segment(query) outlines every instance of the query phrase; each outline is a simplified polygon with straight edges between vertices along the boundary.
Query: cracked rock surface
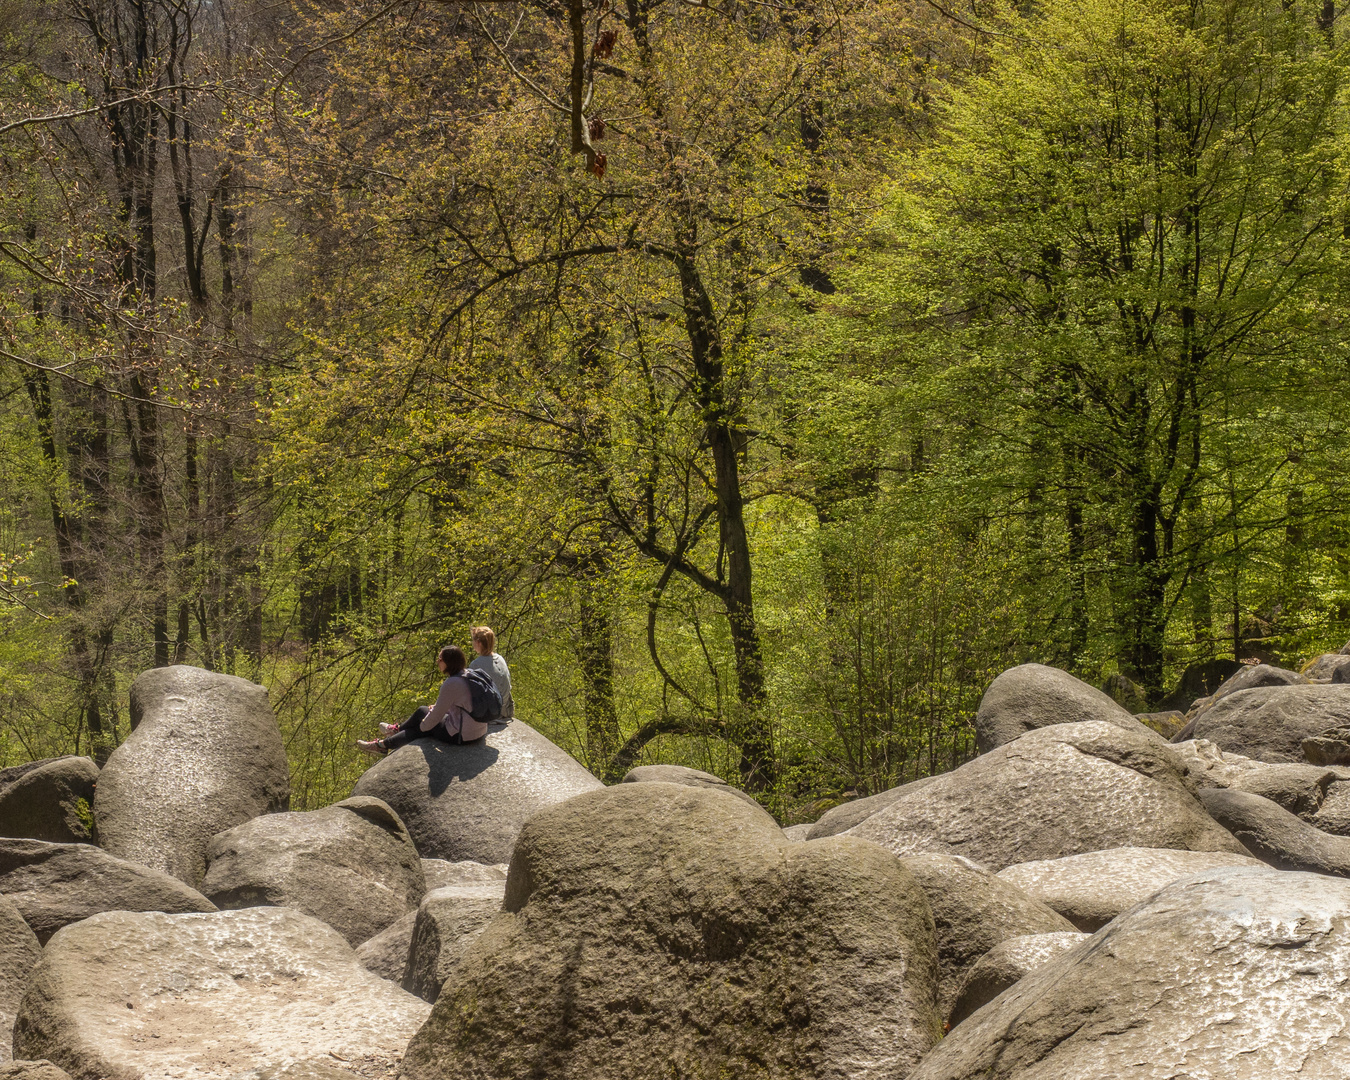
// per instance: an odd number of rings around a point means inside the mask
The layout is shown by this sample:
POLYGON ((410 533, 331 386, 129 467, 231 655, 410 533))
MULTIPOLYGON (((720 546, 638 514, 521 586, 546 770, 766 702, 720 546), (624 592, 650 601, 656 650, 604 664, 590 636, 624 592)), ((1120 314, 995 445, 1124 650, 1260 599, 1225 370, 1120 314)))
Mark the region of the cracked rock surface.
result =
POLYGON ((1125 1076, 1147 1080, 1272 1080, 1285 1077, 1325 1080, 1350 1076, 1350 906, 1350 882, 1314 874, 1281 872, 1262 867, 1235 867, 1205 872, 1177 881, 1100 932, 1034 972, 961 1024, 910 1076, 908 1080, 1076 1080, 1125 1076))
POLYGON ((391 1067, 430 1009, 425 1003, 363 968, 340 933, 318 920, 288 908, 257 908, 199 914, 107 912, 64 928, 48 942, 20 1006, 14 1034, 15 1054, 52 1061, 78 1080, 174 1077, 189 1080, 230 1077, 312 1061, 331 1067, 364 1059, 391 1067))
POLYGON ((1138 733, 1101 721, 1045 726, 997 748, 899 798, 845 834, 874 841, 902 857, 922 853, 960 854, 996 870, 1015 863, 1124 846, 1246 853, 1245 849, 1206 813, 1198 801, 1184 762, 1153 732, 1138 733))

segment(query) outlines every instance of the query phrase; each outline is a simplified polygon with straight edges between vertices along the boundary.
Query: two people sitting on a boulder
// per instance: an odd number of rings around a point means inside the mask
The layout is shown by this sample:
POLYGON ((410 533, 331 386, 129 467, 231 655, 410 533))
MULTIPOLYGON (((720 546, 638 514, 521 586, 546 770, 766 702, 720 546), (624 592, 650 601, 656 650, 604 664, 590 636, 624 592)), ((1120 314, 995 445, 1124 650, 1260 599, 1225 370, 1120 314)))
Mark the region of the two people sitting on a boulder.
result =
POLYGON ((383 754, 401 747, 415 739, 426 738, 457 745, 475 742, 486 736, 489 723, 498 719, 501 709, 501 698, 492 679, 480 670, 467 670, 464 651, 457 646, 445 646, 438 652, 437 663, 439 670, 446 675, 435 703, 431 707, 421 706, 402 724, 381 724, 382 739, 357 741, 357 748, 372 754, 383 754))
POLYGON ((499 694, 502 703, 500 720, 504 722, 514 719, 514 709, 509 668, 504 658, 495 651, 496 638, 493 630, 486 626, 476 626, 471 629, 471 637, 476 656, 469 662, 469 669, 485 671, 491 678, 499 694))

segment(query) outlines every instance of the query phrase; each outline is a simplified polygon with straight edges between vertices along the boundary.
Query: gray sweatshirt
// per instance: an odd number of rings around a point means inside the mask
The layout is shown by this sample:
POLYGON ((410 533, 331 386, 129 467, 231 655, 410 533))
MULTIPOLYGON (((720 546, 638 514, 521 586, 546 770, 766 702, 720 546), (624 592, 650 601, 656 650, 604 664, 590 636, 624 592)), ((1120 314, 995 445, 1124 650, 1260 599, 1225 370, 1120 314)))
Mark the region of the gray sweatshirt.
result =
POLYGON ((514 718, 514 710, 509 669, 502 655, 495 653, 476 656, 470 663, 468 667, 485 671, 492 679, 502 699, 501 719, 508 720, 514 718))

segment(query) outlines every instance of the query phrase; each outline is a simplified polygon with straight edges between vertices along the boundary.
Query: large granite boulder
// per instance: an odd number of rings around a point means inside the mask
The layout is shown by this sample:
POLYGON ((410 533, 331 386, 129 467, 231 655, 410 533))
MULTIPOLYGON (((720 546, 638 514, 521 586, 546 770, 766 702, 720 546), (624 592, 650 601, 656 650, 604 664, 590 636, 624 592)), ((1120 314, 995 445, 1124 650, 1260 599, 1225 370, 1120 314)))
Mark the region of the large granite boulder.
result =
POLYGON ((93 822, 92 806, 99 769, 90 758, 67 756, 33 762, 0 770, 0 836, 35 839, 58 843, 81 843, 91 841, 93 822))
POLYGON ((923 888, 934 918, 939 958, 938 1015, 946 1019, 970 968, 985 954, 1001 942, 1014 937, 1073 931, 1074 927, 1050 907, 968 859, 945 855, 919 855, 901 860, 923 888))
POLYGON ((508 863, 486 864, 470 860, 451 862, 440 859, 422 858, 421 862, 426 882, 427 891, 452 885, 464 885, 488 882, 505 882, 508 871, 508 863))
POLYGON ((505 882, 481 882, 474 884, 448 886, 427 893, 418 909, 401 981, 404 989, 434 1004, 440 994, 442 986, 471 944, 501 909, 505 894, 505 882))
POLYGON ((1256 857, 1277 869, 1316 872, 1331 875, 1350 877, 1350 838, 1328 834, 1309 824, 1270 800, 1244 791, 1212 788, 1201 791, 1201 798, 1209 813, 1235 836, 1256 857))
POLYGON ((1235 867, 1210 871, 1175 882, 1086 941, 1034 971, 952 1031, 908 1080, 1080 1080, 1127 1076, 1141 1080, 1269 1080, 1350 1075, 1350 1041, 1341 1036, 1350 1023, 1350 1001, 1343 989, 1350 972, 1350 883, 1312 874, 1284 874, 1264 867, 1235 867))
POLYGON ((36 840, 0 839, 0 893, 14 903, 40 942, 45 944, 59 928, 104 911, 208 912, 216 909, 203 895, 169 875, 111 855, 92 845, 54 844, 36 840))
POLYGON ((16 906, 6 898, 0 895, 0 1063, 10 1060, 10 1037, 17 1009, 28 982, 30 974, 41 953, 42 947, 16 906))
POLYGON ((1039 664, 1025 664, 1005 671, 992 681, 981 700, 975 722, 976 745, 981 754, 1016 740, 1026 732, 1050 726, 1095 721, 1104 722, 1137 734, 1146 733, 1149 729, 1107 694, 1059 669, 1039 664))
POLYGON ((426 1004, 363 968, 342 936, 324 923, 290 908, 258 908, 202 914, 107 912, 65 928, 48 943, 20 1007, 14 1035, 15 1054, 49 1059, 77 1078, 181 1077, 187 1080, 240 1076, 291 1062, 337 1063, 363 1059, 384 1075, 427 1014, 426 1004))
POLYGON ((604 785, 564 751, 518 719, 501 730, 490 731, 483 741, 465 746, 450 745, 431 740, 417 740, 393 752, 370 768, 356 784, 352 794, 382 799, 400 816, 422 856, 450 861, 470 860, 490 864, 509 862, 516 839, 524 822, 541 810, 604 785))
POLYGON ((1350 656, 1339 653, 1320 654, 1302 668, 1301 673, 1312 682, 1330 682, 1341 683, 1350 682, 1350 656))
POLYGON ((325 921, 340 932, 353 947, 359 945, 417 907, 426 889, 422 864, 406 828, 390 808, 378 798, 358 797, 312 812, 274 814, 256 818, 216 836, 207 851, 208 869, 200 890, 221 910, 270 905, 292 907, 325 921))
POLYGON ((510 1080, 546 1076, 553 1080, 644 1080, 677 1076, 751 1076, 866 1080, 903 1076, 934 1043, 939 1033, 934 1001, 937 959, 931 917, 922 889, 900 862, 875 846, 847 837, 802 843, 789 842, 763 815, 726 792, 666 784, 620 784, 545 810, 525 825, 512 858, 504 909, 471 945, 444 986, 428 1022, 410 1043, 403 1064, 403 1080, 510 1080))
POLYGON ((1014 937, 1001 942, 981 957, 967 972, 948 1016, 948 1029, 952 1028, 1032 972, 1087 939, 1088 934, 1070 931, 1014 937))
POLYGON ((832 808, 820 817, 807 834, 807 839, 818 839, 843 833, 887 807, 898 799, 906 797, 939 779, 940 775, 923 777, 872 796, 855 799, 832 808))
POLYGON ((65 1071, 45 1060, 38 1061, 13 1061, 0 1066, 0 1080, 72 1080, 65 1071))
POLYGON ((1262 865, 1257 858, 1225 852, 1200 852, 1132 847, 1121 847, 1050 860, 1021 863, 1003 869, 998 876, 1062 915, 1080 931, 1095 932, 1122 912, 1143 901, 1174 880, 1217 867, 1237 865, 1262 865))
POLYGON ((1185 766, 1159 737, 1097 721, 1040 728, 962 765, 855 826, 847 835, 875 841, 900 856, 932 852, 964 855, 997 871, 1013 863, 1124 846, 1246 853, 1239 843, 1212 820, 1197 800, 1185 766))
POLYGON ((93 807, 100 845, 113 854, 167 873, 196 888, 206 871, 206 850, 213 836, 260 815, 285 810, 289 804, 289 776, 284 746, 264 688, 243 679, 183 665, 149 670, 137 678, 130 689, 131 735, 110 757, 101 774, 93 807))
POLYGON ((718 776, 699 770, 683 766, 662 764, 634 767, 621 779, 623 783, 659 782, 679 784, 725 790, 756 806, 761 806, 751 795, 731 785, 718 776))
POLYGON ((1305 763, 1302 741, 1322 734, 1328 729, 1350 724, 1350 685, 1310 684, 1268 687, 1236 691, 1219 700, 1197 717, 1191 733, 1194 739, 1208 739, 1224 751, 1269 763, 1305 763))
POLYGON ((1350 827, 1350 768, 1287 763, 1273 764, 1222 751, 1209 740, 1195 739, 1173 745, 1173 751, 1186 763, 1189 775, 1199 788, 1211 787, 1243 790, 1270 799, 1291 812, 1327 831, 1338 833, 1350 827), (1336 802, 1344 802, 1345 814, 1337 810, 1336 802))
POLYGON ((417 912, 413 910, 403 915, 379 933, 357 946, 355 951, 358 960, 366 969, 392 982, 401 983, 407 964, 417 912))

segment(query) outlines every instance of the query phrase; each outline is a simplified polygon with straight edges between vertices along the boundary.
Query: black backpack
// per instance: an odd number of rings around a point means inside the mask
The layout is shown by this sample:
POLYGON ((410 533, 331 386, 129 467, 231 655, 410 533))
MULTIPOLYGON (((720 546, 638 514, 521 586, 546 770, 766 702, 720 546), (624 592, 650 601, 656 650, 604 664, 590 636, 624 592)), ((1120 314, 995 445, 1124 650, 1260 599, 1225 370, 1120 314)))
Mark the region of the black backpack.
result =
POLYGON ((471 693, 472 707, 470 711, 472 718, 482 723, 496 722, 500 717, 503 704, 501 697, 490 675, 479 669, 465 669, 461 674, 468 685, 471 693))

